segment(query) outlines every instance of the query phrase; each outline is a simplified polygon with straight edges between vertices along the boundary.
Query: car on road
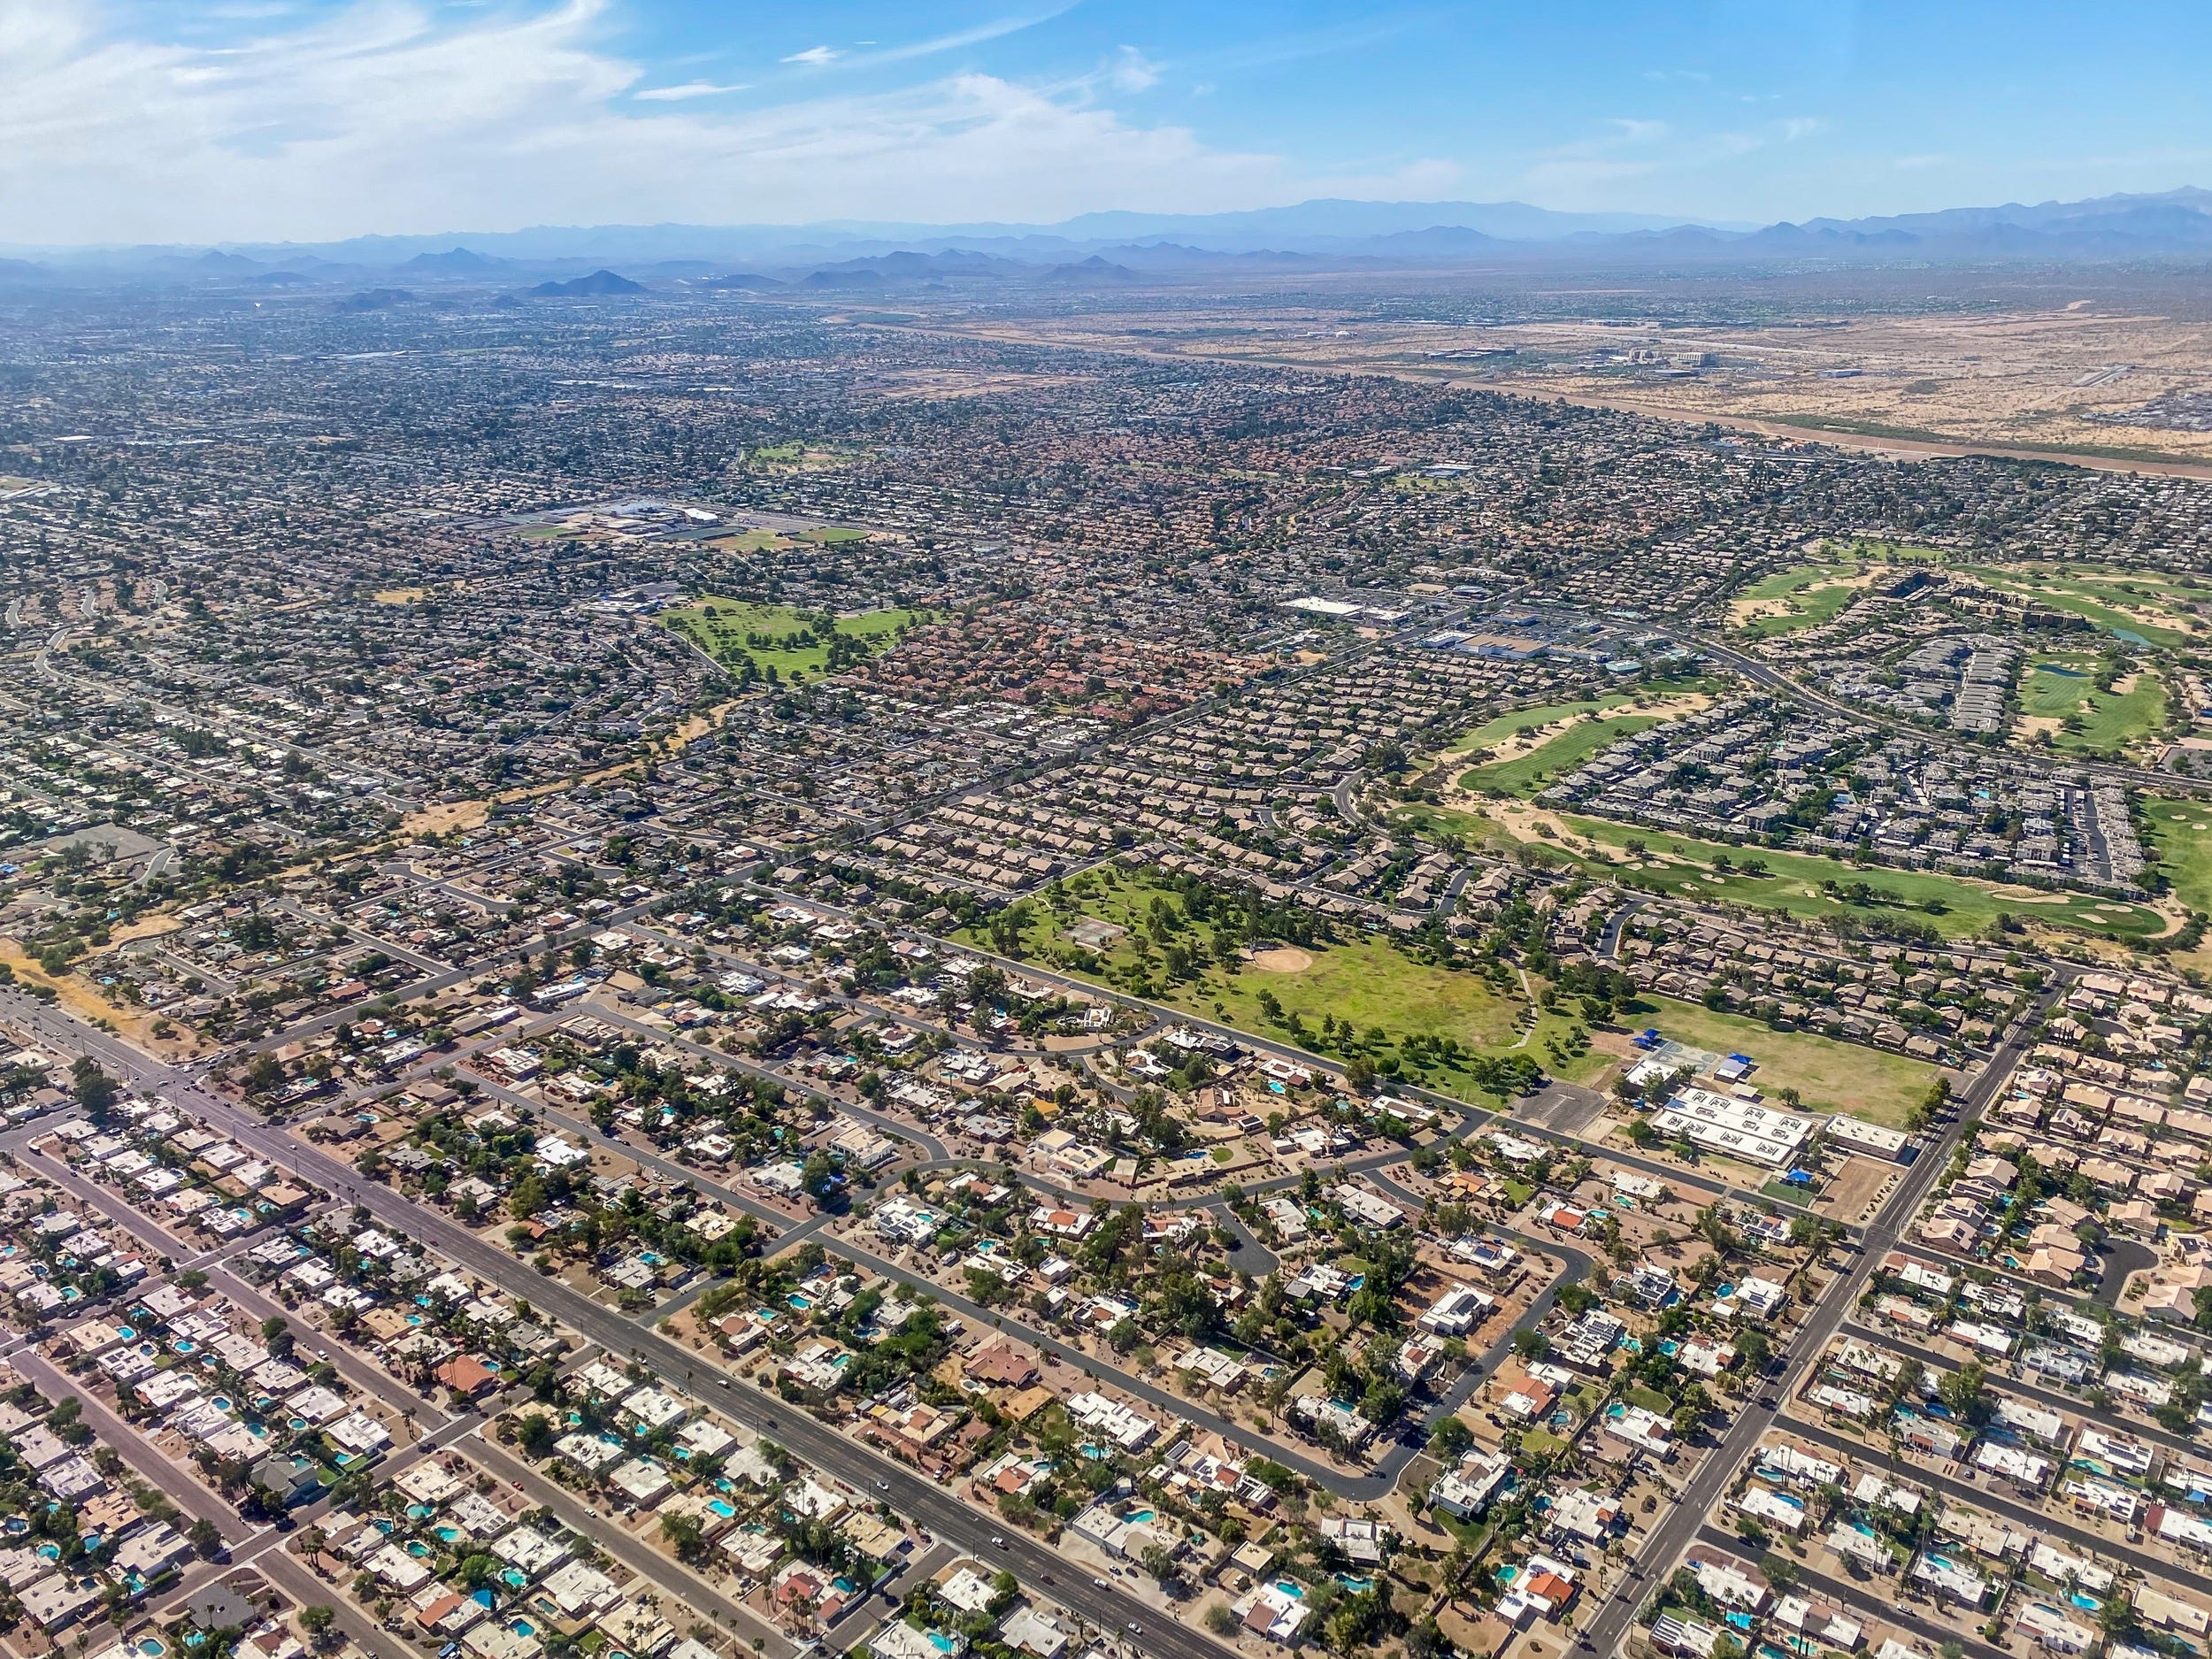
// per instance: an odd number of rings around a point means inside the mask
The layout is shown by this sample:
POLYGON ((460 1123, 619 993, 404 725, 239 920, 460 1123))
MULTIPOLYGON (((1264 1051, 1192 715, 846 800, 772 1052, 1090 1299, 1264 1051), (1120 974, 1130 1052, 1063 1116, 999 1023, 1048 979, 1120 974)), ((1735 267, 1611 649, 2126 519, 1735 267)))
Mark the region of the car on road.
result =
POLYGON ((879 1478, 875 1481, 876 1490, 886 1492, 889 1491, 889 1485, 887 1479, 879 1478))
POLYGON ((1093 1583, 1095 1587, 1105 1588, 1111 1588, 1109 1579, 1103 1577, 1094 1577, 1093 1583))
POLYGON ((1002 1535, 993 1535, 990 1541, 995 1548, 1003 1550, 1010 1548, 1008 1541, 1002 1535))

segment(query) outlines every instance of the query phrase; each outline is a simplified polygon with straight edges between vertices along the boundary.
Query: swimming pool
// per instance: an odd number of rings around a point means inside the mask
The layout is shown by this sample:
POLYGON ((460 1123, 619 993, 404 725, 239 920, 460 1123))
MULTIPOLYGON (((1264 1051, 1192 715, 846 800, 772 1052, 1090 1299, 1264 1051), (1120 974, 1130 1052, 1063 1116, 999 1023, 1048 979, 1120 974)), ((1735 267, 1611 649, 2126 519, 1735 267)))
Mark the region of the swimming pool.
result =
POLYGON ((737 1512, 734 1507, 723 1499, 710 1499, 707 1506, 711 1512, 724 1518, 733 1518, 737 1512))
POLYGON ((527 1619, 517 1618, 510 1622, 509 1629, 517 1636, 526 1639, 534 1638, 536 1632, 535 1628, 527 1619))

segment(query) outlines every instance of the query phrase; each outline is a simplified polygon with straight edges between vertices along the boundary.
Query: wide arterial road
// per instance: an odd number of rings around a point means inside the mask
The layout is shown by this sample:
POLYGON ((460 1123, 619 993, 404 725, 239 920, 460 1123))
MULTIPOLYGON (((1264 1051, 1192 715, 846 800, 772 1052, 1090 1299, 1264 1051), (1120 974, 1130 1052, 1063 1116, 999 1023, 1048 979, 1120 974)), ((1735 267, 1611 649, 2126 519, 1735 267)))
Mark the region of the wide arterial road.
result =
POLYGON ((669 1383, 695 1396, 861 1494, 872 1495, 979 1560, 1008 1568, 1042 1595, 1133 1647, 1164 1659, 1223 1659, 1224 1650, 1209 1637, 1110 1585, 1100 1586, 1087 1569, 1010 1525, 995 1529, 989 1518, 942 1487, 723 1372, 714 1363, 586 1298, 470 1233, 435 1210, 415 1203, 265 1122, 132 1046, 19 994, 0 991, 0 1014, 36 1031, 65 1052, 92 1055, 109 1071, 144 1090, 158 1091, 265 1157, 368 1210, 384 1225, 437 1249, 475 1274, 526 1300, 620 1359, 636 1359, 669 1383))

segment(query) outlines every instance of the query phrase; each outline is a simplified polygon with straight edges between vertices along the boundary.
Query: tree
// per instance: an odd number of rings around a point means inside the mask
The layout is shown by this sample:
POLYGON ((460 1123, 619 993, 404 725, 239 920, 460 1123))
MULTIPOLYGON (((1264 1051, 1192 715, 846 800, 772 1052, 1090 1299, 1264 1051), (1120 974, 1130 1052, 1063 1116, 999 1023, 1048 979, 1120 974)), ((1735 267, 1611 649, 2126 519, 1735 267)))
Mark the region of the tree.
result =
POLYGON ((522 1449, 534 1458, 542 1458, 550 1455, 557 1438, 549 1418, 544 1413, 532 1412, 522 1417, 518 1430, 518 1440, 522 1449))
POLYGON ((1979 1428, 1993 1415, 1993 1406, 1985 1389, 1986 1370, 1979 1362, 1970 1361, 1958 1371, 1947 1374, 1939 1384, 1938 1397, 1962 1423, 1979 1428))
POLYGON ((1474 1438, 1467 1425, 1455 1414, 1443 1418, 1436 1425, 1430 1440, 1430 1449, 1445 1461, 1455 1461, 1473 1445, 1474 1438))
POLYGON ((187 1533, 187 1538, 193 1549, 204 1559, 211 1559, 223 1548, 223 1540, 219 1530, 212 1521, 205 1517, 200 1517, 194 1522, 187 1533))
POLYGON ((702 1548, 703 1540, 702 1524, 696 1517, 671 1511, 661 1515, 659 1524, 662 1536, 669 1544, 680 1560, 690 1561, 702 1548))
POLYGON ((119 1096, 120 1090, 116 1081, 108 1076, 94 1058, 85 1055, 72 1064, 71 1075, 74 1096, 95 1124, 103 1121, 119 1096))
POLYGON ((1181 1570, 1170 1551, 1162 1544, 1155 1542, 1145 1546, 1141 1554, 1140 1562, 1144 1570, 1154 1578, 1163 1589, 1171 1592, 1182 1583, 1181 1570))
POLYGON ((307 1605, 300 1611, 299 1619, 300 1625, 318 1645, 336 1623, 335 1610, 327 1605, 319 1603, 307 1605))

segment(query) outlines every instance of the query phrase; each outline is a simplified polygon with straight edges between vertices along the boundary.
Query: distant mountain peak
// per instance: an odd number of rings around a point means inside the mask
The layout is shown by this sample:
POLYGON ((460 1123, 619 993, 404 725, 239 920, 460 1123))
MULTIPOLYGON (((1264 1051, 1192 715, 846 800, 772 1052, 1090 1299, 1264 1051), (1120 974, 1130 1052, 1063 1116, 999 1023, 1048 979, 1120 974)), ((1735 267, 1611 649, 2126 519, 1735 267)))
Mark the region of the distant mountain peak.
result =
POLYGON ((526 290, 529 296, 538 297, 593 297, 634 295, 647 292, 643 285, 603 267, 588 274, 564 281, 551 280, 540 283, 526 290))

